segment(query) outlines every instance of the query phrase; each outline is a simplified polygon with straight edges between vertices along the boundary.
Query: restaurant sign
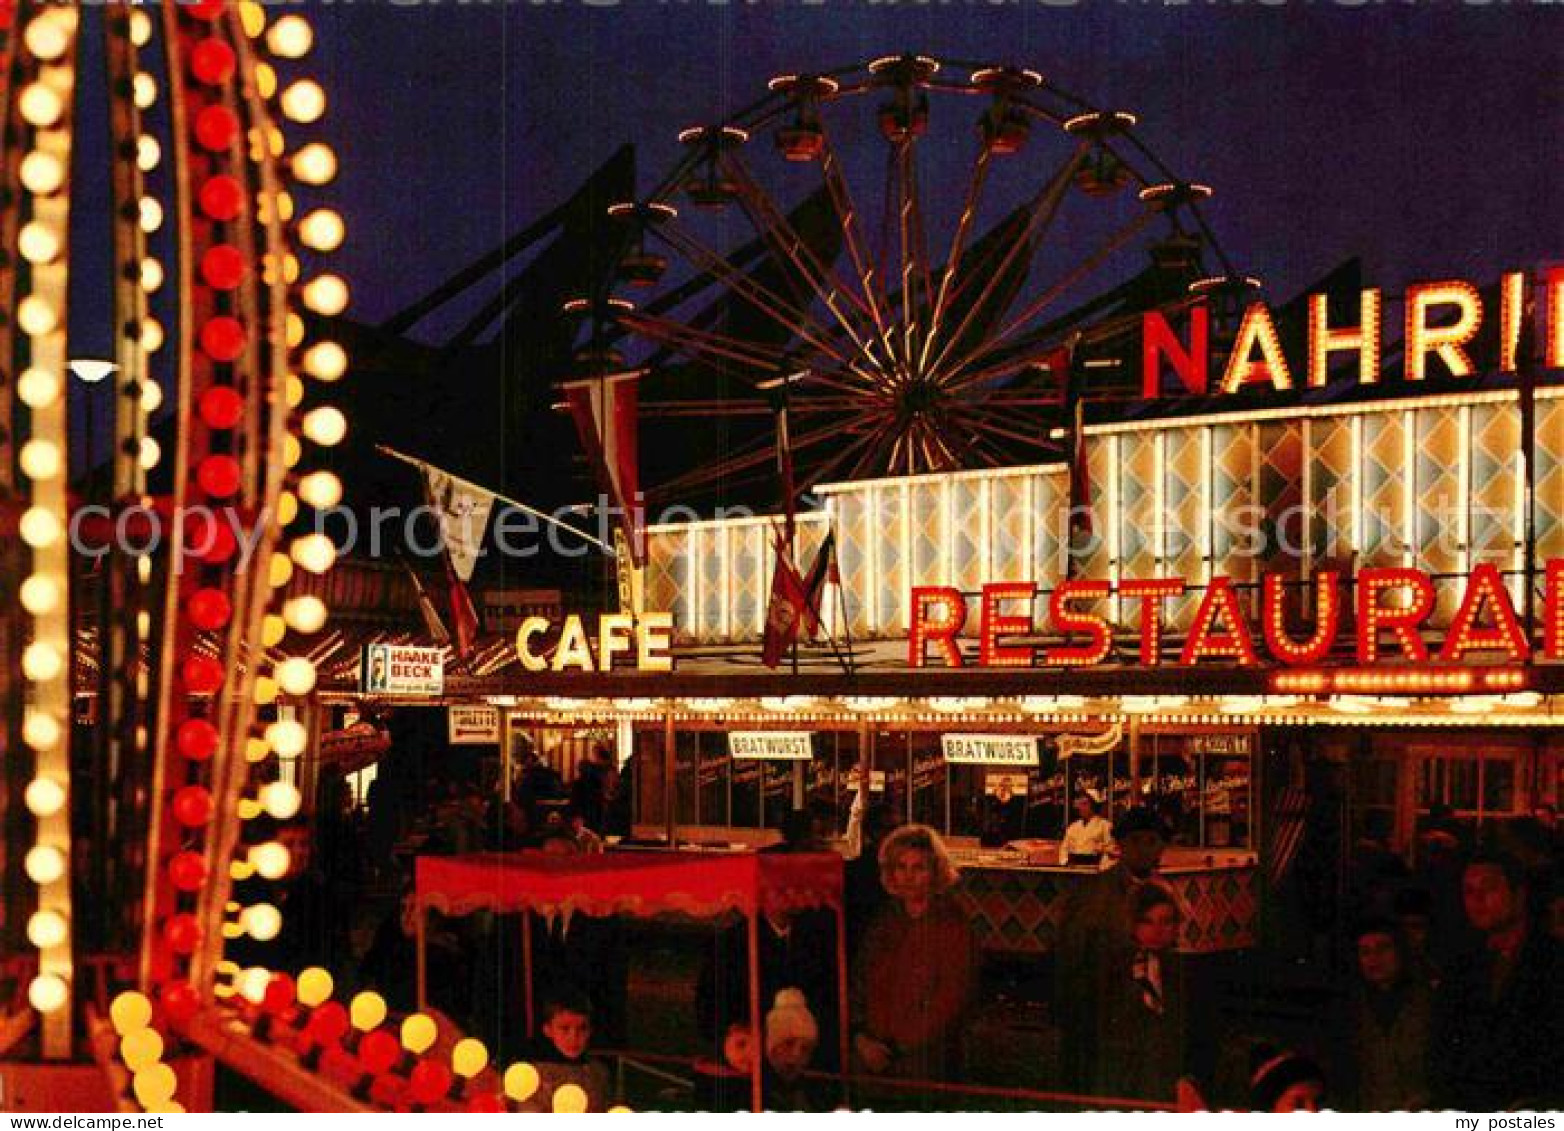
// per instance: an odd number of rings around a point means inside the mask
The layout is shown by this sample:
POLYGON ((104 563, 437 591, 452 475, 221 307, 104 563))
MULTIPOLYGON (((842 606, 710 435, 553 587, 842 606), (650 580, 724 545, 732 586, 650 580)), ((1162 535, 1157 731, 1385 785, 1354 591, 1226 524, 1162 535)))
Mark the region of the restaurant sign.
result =
MULTIPOLYGON (((1542 609, 1542 639, 1534 643, 1523 627, 1503 575, 1493 563, 1479 564, 1463 579, 1453 614, 1440 639, 1427 639, 1423 631, 1437 607, 1434 577, 1413 567, 1364 568, 1352 579, 1330 570, 1314 574, 1307 632, 1299 636, 1287 625, 1288 588, 1297 585, 1295 576, 1267 572, 1261 581, 1259 624, 1248 621, 1235 579, 1218 575, 1206 584, 1176 663, 1188 667, 1211 661, 1255 668, 1269 663, 1294 668, 1320 666, 1331 654, 1349 623, 1356 662, 1368 668, 1393 660, 1454 667, 1468 665, 1475 653, 1489 662, 1520 664, 1533 659, 1564 660, 1564 558, 1547 561, 1542 609)), ((1047 594, 1045 619, 1039 624, 1032 611, 1040 590, 1030 581, 985 584, 980 594, 976 657, 963 650, 959 638, 967 627, 968 611, 965 595, 953 587, 915 587, 912 591, 908 659, 910 666, 985 667, 1082 667, 1108 663, 1114 651, 1113 626, 1094 606, 1115 595, 1139 606, 1138 663, 1149 668, 1164 663, 1161 635, 1163 604, 1193 588, 1181 576, 1123 580, 1067 579, 1047 594), (1015 640, 1042 631, 1062 640, 1043 647, 1015 640)))
POLYGON ((499 709, 491 706, 473 705, 453 705, 448 708, 448 740, 450 745, 498 745, 501 737, 501 721, 499 709))
POLYGON ((443 694, 443 649, 382 644, 369 644, 363 648, 360 670, 360 689, 365 694, 390 696, 437 697, 443 694))
POLYGON ((941 736, 945 763, 953 764, 996 765, 1033 767, 1037 766, 1037 740, 1031 736, 996 734, 946 734, 941 736))
POLYGON ((735 731, 728 734, 730 753, 734 759, 808 761, 813 759, 813 733, 803 731, 760 732, 735 731))

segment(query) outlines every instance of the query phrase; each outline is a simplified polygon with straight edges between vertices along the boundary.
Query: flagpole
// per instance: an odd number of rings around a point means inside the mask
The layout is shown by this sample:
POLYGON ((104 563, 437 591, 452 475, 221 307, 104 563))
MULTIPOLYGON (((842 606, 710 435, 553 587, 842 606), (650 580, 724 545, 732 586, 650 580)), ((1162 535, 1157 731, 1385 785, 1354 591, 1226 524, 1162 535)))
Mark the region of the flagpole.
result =
POLYGON ((497 500, 574 535, 600 548, 610 557, 617 557, 617 553, 613 547, 586 532, 561 521, 543 512, 500 493, 450 473, 427 462, 408 455, 386 445, 376 444, 375 449, 389 457, 414 467, 423 472, 434 470, 446 475, 454 481, 474 490, 493 496, 497 500))

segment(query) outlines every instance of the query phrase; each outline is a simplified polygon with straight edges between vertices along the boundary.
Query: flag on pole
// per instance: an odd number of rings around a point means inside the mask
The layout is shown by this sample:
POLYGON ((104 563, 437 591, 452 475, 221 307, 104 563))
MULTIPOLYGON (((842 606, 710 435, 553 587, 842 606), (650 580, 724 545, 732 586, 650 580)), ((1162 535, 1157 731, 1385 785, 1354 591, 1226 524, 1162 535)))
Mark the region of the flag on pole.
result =
POLYGON ((774 539, 775 564, 762 644, 762 661, 768 668, 778 667, 785 652, 796 641, 800 627, 809 617, 809 598, 804 583, 790 560, 788 543, 779 532, 774 539))
POLYGON ((638 566, 645 563, 644 508, 640 495, 638 472, 638 383, 643 370, 635 370, 565 383, 562 387, 581 442, 591 458, 598 477, 627 535, 632 561, 638 566))
POLYGON ((475 647, 479 622, 467 586, 482 550, 482 539, 496 498, 495 494, 428 464, 423 467, 428 500, 439 521, 445 553, 448 599, 458 658, 466 659, 475 647))
POLYGON ((479 623, 478 617, 467 587, 459 576, 453 563, 448 555, 446 565, 449 600, 457 657, 466 660, 475 649, 479 623))
POLYGON ((804 585, 807 603, 806 608, 805 632, 808 638, 814 638, 820 631, 822 619, 821 612, 825 586, 829 584, 840 585, 841 580, 835 553, 834 531, 829 529, 804 580, 804 585))
POLYGON ((796 491, 789 424, 788 406, 784 398, 777 411, 777 449, 778 471, 782 487, 785 522, 785 539, 790 549, 796 542, 796 491))

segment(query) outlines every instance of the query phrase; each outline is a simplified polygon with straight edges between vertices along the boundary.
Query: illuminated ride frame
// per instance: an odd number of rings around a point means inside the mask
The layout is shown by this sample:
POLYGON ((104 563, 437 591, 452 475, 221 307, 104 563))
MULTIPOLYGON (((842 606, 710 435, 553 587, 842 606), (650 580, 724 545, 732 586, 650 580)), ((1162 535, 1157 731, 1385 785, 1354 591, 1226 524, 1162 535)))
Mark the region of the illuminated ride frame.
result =
POLYGON ((330 974, 239 967, 224 958, 225 939, 275 940, 283 918, 265 892, 289 873, 289 852, 253 818, 292 819, 303 799, 277 768, 308 746, 306 727, 276 706, 309 695, 318 677, 310 653, 328 615, 320 599, 289 591, 292 574, 328 572, 337 552, 300 519, 340 501, 341 483, 328 471, 307 469, 344 436, 347 420, 326 395, 347 370, 347 353, 320 328, 347 307, 348 285, 328 267, 346 229, 317 191, 335 178, 336 154, 311 134, 327 108, 324 91, 302 71, 314 34, 304 18, 230 0, 77 6, 20 0, 0 7, 0 94, 8 138, 0 159, 0 288, 1 538, 0 699, 4 704, 4 974, 14 992, 0 1012, 0 1077, 8 1110, 197 1110, 211 1107, 214 1057, 301 1110, 506 1109, 496 1090, 454 1095, 446 1057, 423 1057, 440 1036, 432 1018, 410 1017, 394 1035, 375 994, 333 1003, 330 974), (75 358, 67 299, 101 278, 114 333, 111 358, 75 358), (109 201, 83 202, 72 154, 98 110, 109 127, 109 201), (71 246, 82 212, 113 230, 106 263, 88 262, 91 242, 71 246), (78 69, 78 59, 102 56, 102 77, 78 69), (108 402, 111 426, 93 420, 99 402, 108 402), (113 444, 94 454, 100 426, 113 444))

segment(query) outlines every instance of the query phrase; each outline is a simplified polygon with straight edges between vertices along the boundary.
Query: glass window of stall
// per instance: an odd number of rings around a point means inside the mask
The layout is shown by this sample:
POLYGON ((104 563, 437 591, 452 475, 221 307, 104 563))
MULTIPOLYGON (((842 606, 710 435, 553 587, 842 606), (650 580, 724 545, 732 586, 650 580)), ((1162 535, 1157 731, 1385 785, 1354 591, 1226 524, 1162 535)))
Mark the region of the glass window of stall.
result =
POLYGON ((794 804, 794 775, 796 766, 803 767, 803 803, 831 809, 838 831, 844 828, 851 799, 845 780, 858 763, 858 734, 850 731, 811 731, 814 756, 808 763, 765 759, 733 759, 727 730, 680 731, 676 736, 676 809, 681 823, 749 829, 779 828, 794 804))
POLYGON ((1160 815, 1175 845, 1203 848, 1252 848, 1252 771, 1254 740, 1253 732, 1215 732, 1199 734, 1153 734, 1142 736, 1137 774, 1141 800, 1160 815))

